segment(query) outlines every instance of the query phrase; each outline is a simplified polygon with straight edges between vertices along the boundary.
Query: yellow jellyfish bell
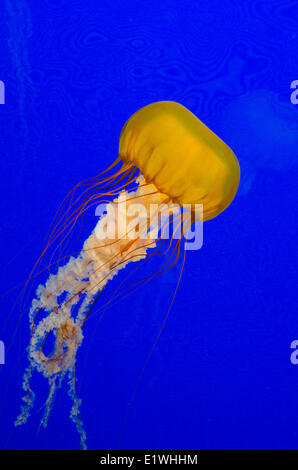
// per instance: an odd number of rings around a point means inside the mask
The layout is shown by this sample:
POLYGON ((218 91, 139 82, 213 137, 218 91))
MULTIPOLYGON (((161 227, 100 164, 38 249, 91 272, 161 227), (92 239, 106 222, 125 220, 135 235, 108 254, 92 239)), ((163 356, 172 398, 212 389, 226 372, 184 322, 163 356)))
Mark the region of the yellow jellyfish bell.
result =
POLYGON ((80 183, 69 193, 60 207, 43 251, 34 267, 28 280, 52 267, 54 271, 43 284, 38 286, 29 311, 30 340, 28 348, 29 364, 23 376, 24 402, 15 424, 20 425, 27 421, 34 403, 35 394, 32 389, 32 374, 35 369, 49 381, 49 391, 40 425, 46 427, 57 391, 64 379, 68 378, 69 394, 73 401, 70 416, 77 428, 82 449, 86 448, 86 435, 80 415, 80 401, 77 396, 76 375, 76 357, 84 337, 83 330, 93 308, 109 281, 130 262, 143 260, 139 267, 153 256, 159 255, 166 258, 159 270, 152 275, 127 284, 121 284, 99 308, 103 311, 136 287, 173 267, 179 261, 180 251, 184 252, 181 273, 184 265, 186 248, 185 242, 190 230, 197 204, 203 205, 203 216, 198 221, 214 218, 231 203, 237 190, 240 173, 238 161, 230 148, 200 121, 194 114, 178 103, 165 101, 151 104, 137 111, 125 124, 120 135, 119 154, 115 162, 101 174, 80 183), (92 232, 84 242, 82 249, 73 255, 64 256, 53 262, 55 253, 60 253, 70 240, 79 219, 87 209, 104 203, 104 209, 92 232), (173 225, 167 248, 163 246, 169 224, 173 225), (50 335, 54 339, 50 353, 46 353, 45 346, 50 335), (46 254, 50 254, 50 264, 40 268, 46 254), (133 217, 136 209, 139 216, 133 217), (184 211, 185 204, 190 210, 184 211))
POLYGON ((172 200, 180 205, 187 204, 203 204, 203 219, 208 220, 214 218, 226 208, 232 201, 235 195, 239 184, 240 172, 238 161, 230 148, 192 113, 179 103, 168 101, 153 103, 144 107, 131 116, 122 129, 119 146, 119 156, 124 163, 136 165, 141 171, 146 181, 154 184, 160 192, 168 195, 172 200))

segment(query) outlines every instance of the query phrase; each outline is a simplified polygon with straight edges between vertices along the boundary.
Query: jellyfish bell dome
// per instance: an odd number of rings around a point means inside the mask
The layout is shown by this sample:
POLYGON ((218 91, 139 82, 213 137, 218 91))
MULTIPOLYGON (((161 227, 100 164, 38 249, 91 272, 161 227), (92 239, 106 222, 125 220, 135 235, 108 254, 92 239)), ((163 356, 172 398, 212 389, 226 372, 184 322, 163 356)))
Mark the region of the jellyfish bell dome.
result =
POLYGON ((142 108, 132 115, 125 124, 121 132, 119 146, 119 156, 126 165, 134 165, 139 168, 148 183, 153 183, 161 193, 167 194, 172 201, 180 205, 189 204, 203 204, 204 221, 214 218, 226 208, 232 201, 239 185, 240 173, 239 163, 232 150, 191 112, 180 103, 169 101, 163 101, 150 104, 142 108))

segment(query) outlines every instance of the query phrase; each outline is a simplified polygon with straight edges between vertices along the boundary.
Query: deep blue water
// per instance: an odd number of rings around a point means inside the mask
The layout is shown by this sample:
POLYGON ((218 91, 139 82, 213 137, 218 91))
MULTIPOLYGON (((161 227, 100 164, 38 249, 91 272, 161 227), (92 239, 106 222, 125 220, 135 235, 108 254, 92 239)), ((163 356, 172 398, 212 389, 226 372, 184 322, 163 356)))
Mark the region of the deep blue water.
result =
MULTIPOLYGON (((19 291, 40 252, 47 229, 63 197, 81 179, 94 177, 117 157, 119 135, 124 122, 142 106, 160 100, 178 101, 190 109, 233 149, 241 165, 241 182, 236 198, 224 213, 204 225, 204 243, 201 250, 187 253, 186 265, 174 304, 161 336, 142 377, 132 404, 128 406, 141 371, 164 318, 179 275, 179 265, 106 312, 101 320, 95 314, 86 325, 84 342, 77 355, 78 393, 83 400, 81 410, 90 449, 259 449, 298 448, 297 418, 298 365, 290 363, 290 343, 298 337, 297 306, 297 201, 298 106, 290 101, 292 81, 297 80, 298 20, 297 2, 293 0, 166 0, 162 1, 46 0, 2 0, 0 12, 0 78, 5 84, 5 105, 0 105, 1 185, 1 273, 0 338, 6 345, 6 363, 0 367, 0 447, 11 449, 77 449, 79 444, 75 427, 68 417, 71 405, 65 386, 59 391, 47 429, 38 431, 41 407, 47 395, 47 381, 35 372, 33 382, 37 404, 25 427, 14 428, 13 423, 20 409, 22 375, 27 363, 24 351, 29 341, 28 312, 30 297, 22 312, 15 304, 19 291)), ((88 219, 85 236, 91 232, 96 222, 93 212, 88 219)))

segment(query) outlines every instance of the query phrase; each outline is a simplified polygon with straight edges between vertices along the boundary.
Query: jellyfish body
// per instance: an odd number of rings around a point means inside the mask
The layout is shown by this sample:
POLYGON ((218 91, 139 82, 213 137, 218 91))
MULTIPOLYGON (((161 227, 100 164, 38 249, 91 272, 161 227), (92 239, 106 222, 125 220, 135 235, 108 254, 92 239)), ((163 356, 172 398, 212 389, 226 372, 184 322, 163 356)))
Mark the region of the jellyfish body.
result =
POLYGON ((194 115, 185 107, 175 102, 158 102, 149 105, 136 112, 125 124, 120 136, 119 153, 120 157, 124 162, 136 165, 141 171, 147 182, 153 182, 161 193, 165 193, 175 202, 181 205, 186 204, 204 204, 204 221, 215 217, 231 203, 236 193, 239 184, 240 172, 238 161, 230 148, 194 115))
POLYGON ((119 147, 119 156, 114 164, 103 174, 82 183, 72 191, 64 201, 39 262, 50 248, 58 244, 58 249, 71 234, 79 219, 85 211, 107 198, 108 202, 102 215, 90 236, 85 240, 81 252, 69 258, 66 264, 59 266, 56 273, 50 275, 44 285, 39 285, 31 305, 29 319, 31 336, 28 351, 29 365, 24 374, 23 388, 26 393, 23 398, 24 404, 15 425, 26 422, 34 402, 34 394, 31 387, 32 373, 35 368, 49 380, 49 391, 41 424, 46 427, 56 392, 65 377, 69 378, 69 394, 73 401, 70 416, 75 423, 80 437, 81 448, 86 448, 86 436, 79 414, 80 401, 76 392, 76 356, 83 339, 83 328, 98 297, 106 285, 118 272, 130 262, 148 259, 158 254, 163 243, 163 231, 168 224, 178 218, 180 222, 177 242, 173 232, 168 247, 163 253, 167 253, 167 258, 158 274, 165 271, 178 262, 181 240, 191 225, 197 204, 203 204, 204 221, 214 217, 229 205, 235 195, 239 182, 239 166, 236 158, 228 146, 215 135, 189 111, 180 104, 172 102, 158 102, 147 106, 135 113, 125 124, 121 133, 119 147), (136 203, 145 210, 138 212, 137 223, 131 224, 131 211, 136 203), (54 335, 54 344, 50 354, 44 354, 44 346, 50 334, 54 335), (191 209, 180 220, 181 208, 187 204, 191 209), (120 168, 112 174, 108 173, 120 164, 120 168), (75 191, 79 188, 81 192, 78 197, 75 191), (106 229, 113 227, 112 234, 106 229))

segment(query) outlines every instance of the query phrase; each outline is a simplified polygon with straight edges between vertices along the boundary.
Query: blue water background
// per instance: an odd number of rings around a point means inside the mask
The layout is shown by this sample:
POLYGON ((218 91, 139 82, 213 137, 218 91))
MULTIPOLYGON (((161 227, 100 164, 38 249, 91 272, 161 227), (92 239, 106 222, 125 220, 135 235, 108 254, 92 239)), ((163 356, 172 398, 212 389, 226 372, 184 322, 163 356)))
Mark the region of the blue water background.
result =
MULTIPOLYGON (((175 100, 189 108, 233 149, 241 165, 241 183, 235 201, 222 215, 204 225, 204 243, 201 250, 187 253, 186 265, 173 307, 161 336, 142 377, 132 404, 128 407, 139 376, 165 315, 179 275, 179 265, 107 311, 99 323, 96 315, 87 323, 84 342, 77 355, 78 393, 82 400, 81 414, 87 433, 87 444, 90 449, 196 449, 298 448, 298 367, 290 363, 291 341, 298 339, 297 290, 297 194, 298 106, 290 102, 292 80, 297 80, 298 20, 297 2, 292 0, 162 0, 112 0, 2 0, 0 10, 0 79, 5 82, 6 104, 0 105, 1 223, 1 277, 0 338, 6 344, 6 364, 0 366, 0 447, 11 449, 77 449, 79 444, 74 425, 68 418, 71 405, 65 385, 60 390, 46 431, 38 429, 42 406, 47 394, 46 380, 35 373, 33 383, 37 404, 25 427, 14 428, 13 423, 20 409, 22 375, 27 363, 24 351, 29 341, 28 306, 22 311, 14 307, 19 290, 13 288, 23 283, 40 252, 49 224, 65 194, 81 179, 95 176, 117 157, 119 135, 124 122, 140 107, 158 100, 175 100)), ((87 222, 86 234, 90 233, 96 221, 93 212, 87 222)), ((148 265, 147 276, 155 268, 148 265)))

